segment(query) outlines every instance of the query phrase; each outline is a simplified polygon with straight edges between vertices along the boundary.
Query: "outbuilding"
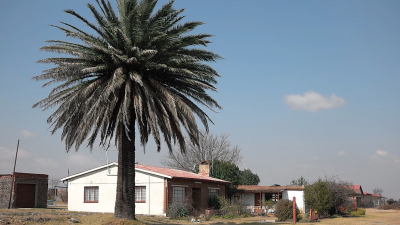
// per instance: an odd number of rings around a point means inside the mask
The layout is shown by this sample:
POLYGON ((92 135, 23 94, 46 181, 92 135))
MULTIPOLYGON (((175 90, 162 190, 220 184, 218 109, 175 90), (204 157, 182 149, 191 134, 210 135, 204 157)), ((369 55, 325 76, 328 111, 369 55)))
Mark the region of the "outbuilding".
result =
MULTIPOLYGON (((179 170, 152 166, 137 164, 135 166, 135 191, 135 198, 136 214, 161 215, 166 215, 168 207, 172 204, 179 202, 185 201, 192 206, 192 209, 201 211, 207 209, 208 205, 208 198, 214 195, 226 196, 226 187, 230 182, 213 178, 209 176, 209 165, 208 161, 202 161, 199 166, 199 174, 179 170)), ((100 212, 114 213, 117 179, 118 163, 114 162, 107 165, 102 166, 70 176, 60 180, 68 183, 68 210, 73 211, 100 212)))
POLYGON ((48 175, 44 174, 22 173, 16 172, 12 174, 6 174, 0 175, 0 208, 8 208, 10 200, 10 194, 12 194, 10 208, 47 208, 47 197, 48 179, 48 175), (13 186, 13 179, 14 181, 14 189, 13 186))
POLYGON ((304 186, 269 186, 247 185, 240 185, 237 189, 235 196, 236 199, 241 199, 246 206, 247 206, 248 210, 254 213, 258 212, 259 213, 263 212, 266 210, 261 208, 262 202, 270 200, 276 204, 279 200, 284 199, 293 200, 293 197, 296 197, 296 203, 298 207, 301 211, 305 211, 305 206, 303 194, 304 192, 304 186))

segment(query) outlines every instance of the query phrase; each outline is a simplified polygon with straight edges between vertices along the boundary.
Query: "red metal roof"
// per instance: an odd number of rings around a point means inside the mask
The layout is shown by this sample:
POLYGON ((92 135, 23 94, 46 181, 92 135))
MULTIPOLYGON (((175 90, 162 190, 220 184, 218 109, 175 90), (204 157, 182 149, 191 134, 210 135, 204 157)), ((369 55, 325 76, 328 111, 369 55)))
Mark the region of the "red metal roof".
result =
POLYGON ((239 185, 238 188, 238 190, 248 192, 277 192, 283 190, 304 190, 304 187, 300 186, 267 186, 249 185, 239 185))
MULTIPOLYGON (((360 192, 361 185, 350 185, 349 188, 350 188, 355 192, 358 194, 359 190, 360 192)), ((362 190, 361 192, 363 193, 362 190)))
POLYGON ((376 194, 365 192, 364 191, 364 195, 369 195, 380 198, 384 198, 384 197, 376 194))
POLYGON ((230 182, 223 180, 218 179, 207 176, 194 173, 180 170, 166 168, 160 167, 151 166, 145 165, 137 164, 134 166, 138 169, 140 169, 168 176, 174 178, 193 179, 198 180, 215 182, 230 183, 230 182))

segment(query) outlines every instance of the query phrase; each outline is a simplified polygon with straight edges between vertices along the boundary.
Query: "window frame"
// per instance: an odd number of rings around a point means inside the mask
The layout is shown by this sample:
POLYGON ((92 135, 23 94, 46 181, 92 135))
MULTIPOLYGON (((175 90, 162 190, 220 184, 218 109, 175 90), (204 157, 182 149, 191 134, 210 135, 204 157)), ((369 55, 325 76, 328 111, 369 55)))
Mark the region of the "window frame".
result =
POLYGON ((208 191, 208 197, 211 198, 213 196, 217 196, 218 198, 220 189, 218 188, 209 188, 208 191), (212 192, 217 193, 214 195, 215 194, 211 195, 212 192))
POLYGON ((265 193, 264 198, 265 201, 272 200, 272 202, 276 203, 280 200, 282 199, 282 192, 278 192, 280 193, 276 192, 276 193, 274 192, 270 193, 265 193), (269 198, 269 196, 270 196, 272 197, 269 198), (268 198, 267 197, 268 194, 268 198))
POLYGON ((146 186, 135 186, 135 203, 146 203, 146 192, 147 194, 146 186), (138 187, 140 190, 141 196, 141 200, 137 200, 137 196, 136 193, 138 187), (144 201, 143 198, 143 189, 145 190, 144 195, 144 201))
POLYGON ((84 186, 84 203, 98 203, 99 201, 99 186, 84 186), (92 189, 94 190, 94 200, 96 197, 96 188, 97 190, 97 200, 89 201, 91 200, 86 200, 86 194, 88 190, 89 190, 92 189))
POLYGON ((186 191, 187 187, 188 186, 174 185, 172 187, 172 200, 173 202, 178 201, 182 202, 185 201, 186 197, 187 189, 186 191), (175 197, 175 188, 182 188, 183 194, 183 196, 178 197, 180 198, 175 197))

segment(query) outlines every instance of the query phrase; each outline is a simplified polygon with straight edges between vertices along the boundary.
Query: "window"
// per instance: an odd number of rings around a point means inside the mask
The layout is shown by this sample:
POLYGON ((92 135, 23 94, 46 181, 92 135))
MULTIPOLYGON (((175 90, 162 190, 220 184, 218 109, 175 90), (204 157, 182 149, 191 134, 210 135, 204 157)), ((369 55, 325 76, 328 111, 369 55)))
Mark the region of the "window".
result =
POLYGON ((87 203, 97 203, 99 198, 99 188, 98 186, 95 186, 91 187, 84 187, 84 202, 87 203))
POLYGON ((279 196, 278 193, 265 193, 265 199, 266 201, 271 200, 274 202, 276 202, 281 199, 282 199, 282 193, 279 193, 279 196))
POLYGON ((185 187, 183 186, 173 186, 173 201, 178 202, 180 202, 184 200, 185 196, 185 187))
POLYGON ((217 189, 211 189, 210 187, 209 192, 209 198, 211 198, 215 196, 218 196, 219 194, 219 190, 217 189))
POLYGON ((146 187, 144 186, 136 186, 135 189, 135 202, 138 203, 145 203, 146 201, 146 187))

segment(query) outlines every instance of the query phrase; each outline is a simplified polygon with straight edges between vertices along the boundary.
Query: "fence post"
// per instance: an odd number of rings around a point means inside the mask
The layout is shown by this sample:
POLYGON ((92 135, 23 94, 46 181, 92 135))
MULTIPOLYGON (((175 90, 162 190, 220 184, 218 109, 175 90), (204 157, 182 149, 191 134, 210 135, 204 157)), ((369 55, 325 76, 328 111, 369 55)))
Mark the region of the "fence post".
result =
POLYGON ((296 197, 293 197, 293 224, 296 224, 297 219, 296 214, 296 197))

